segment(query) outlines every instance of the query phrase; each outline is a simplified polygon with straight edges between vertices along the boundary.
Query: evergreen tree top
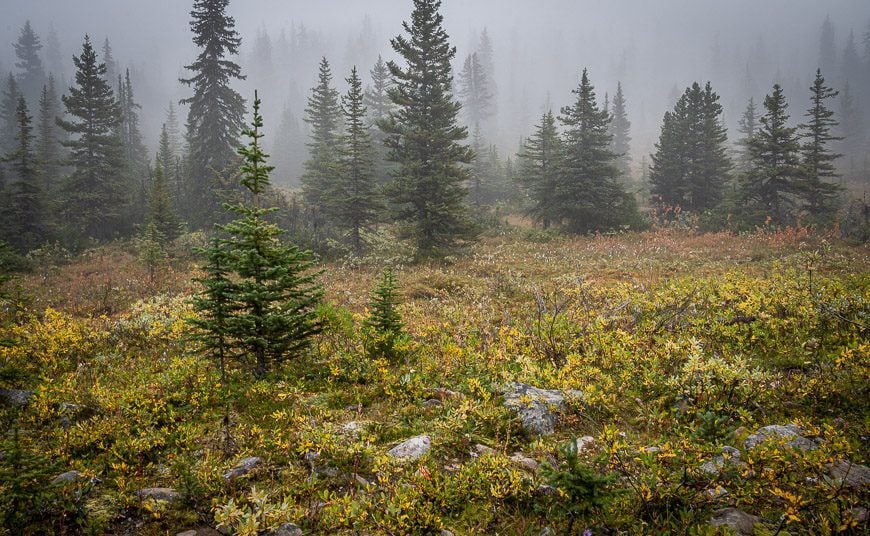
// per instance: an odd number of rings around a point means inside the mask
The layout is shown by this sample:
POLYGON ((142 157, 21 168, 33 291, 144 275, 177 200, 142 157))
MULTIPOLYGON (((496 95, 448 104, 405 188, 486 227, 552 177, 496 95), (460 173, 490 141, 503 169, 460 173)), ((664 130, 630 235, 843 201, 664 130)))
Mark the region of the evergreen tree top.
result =
POLYGON ((238 153, 245 159, 242 169, 243 177, 241 181, 242 185, 254 195, 255 204, 259 204, 259 196, 269 188, 269 173, 275 168, 266 164, 268 156, 263 150, 260 141, 264 136, 262 132, 263 120, 260 110, 261 102, 256 91, 253 106, 253 117, 251 125, 243 130, 242 134, 250 139, 248 146, 243 146, 238 149, 238 153))

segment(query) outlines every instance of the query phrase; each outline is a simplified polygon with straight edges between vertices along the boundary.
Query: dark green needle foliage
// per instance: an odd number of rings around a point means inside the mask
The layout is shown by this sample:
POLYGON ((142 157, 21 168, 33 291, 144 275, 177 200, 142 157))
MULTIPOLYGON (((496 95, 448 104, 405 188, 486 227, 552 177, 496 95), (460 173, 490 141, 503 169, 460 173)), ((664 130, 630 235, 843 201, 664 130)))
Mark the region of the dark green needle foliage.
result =
POLYGON ((566 534, 573 534, 573 524, 579 519, 585 518, 605 507, 614 499, 614 493, 609 487, 616 479, 610 475, 601 475, 583 463, 578 454, 576 441, 571 441, 560 449, 565 461, 561 466, 554 466, 546 462, 542 463, 540 467, 540 474, 548 484, 560 490, 560 494, 556 498, 556 509, 568 522, 566 534))
POLYGON ((561 145, 555 117, 552 112, 549 111, 543 115, 532 136, 527 139, 520 154, 521 168, 519 179, 530 204, 526 212, 537 223, 547 229, 553 224, 559 224, 560 216, 557 209, 557 194, 561 171, 560 163, 561 145))
POLYGON ((322 295, 322 288, 317 284, 311 255, 279 240, 282 230, 266 219, 277 209, 261 207, 261 198, 269 189, 269 173, 273 167, 266 165, 267 155, 263 152, 261 142, 263 121, 259 111, 260 103, 255 93, 253 124, 242 133, 250 139, 249 145, 238 149, 244 160, 241 184, 250 195, 250 202, 224 206, 237 218, 221 228, 227 237, 214 243, 206 252, 209 258, 208 275, 200 281, 205 287, 194 306, 204 315, 200 327, 207 332, 202 339, 207 351, 223 360, 228 356, 241 358, 252 367, 257 376, 262 376, 287 359, 298 355, 309 346, 310 338, 321 329, 314 310, 322 295))
POLYGON ((382 357, 392 360, 396 357, 396 343, 402 337, 403 323, 397 308, 400 302, 397 279, 392 269, 386 269, 373 292, 369 305, 370 312, 364 326, 367 333, 367 350, 370 356, 375 358, 382 357))
POLYGON ((401 35, 391 40, 393 48, 405 62, 404 67, 394 62, 387 63, 395 84, 388 92, 396 108, 387 119, 378 123, 386 135, 385 143, 389 150, 388 158, 397 165, 389 193, 390 200, 397 206, 396 219, 404 225, 405 234, 415 243, 418 258, 429 258, 449 252, 474 235, 475 228, 471 223, 465 203, 466 191, 465 185, 471 176, 466 165, 472 163, 473 151, 461 142, 468 137, 467 129, 458 124, 457 119, 461 106, 453 97, 452 61, 456 54, 442 25, 444 17, 438 12, 442 2, 435 0, 414 0, 414 9, 410 21, 402 24, 408 36, 401 35))
POLYGON ((830 149, 830 143, 844 139, 834 135, 833 131, 839 124, 834 117, 834 112, 824 102, 835 97, 840 93, 825 85, 825 79, 818 69, 811 89, 811 106, 804 116, 808 118, 807 124, 801 125, 804 142, 801 148, 802 158, 806 173, 804 184, 805 209, 814 223, 829 222, 835 216, 841 190, 838 184, 831 182, 839 176, 834 162, 841 156, 830 149))
POLYGON ((235 19, 225 14, 230 0, 196 0, 192 12, 191 28, 194 44, 201 48, 201 52, 191 65, 185 67, 194 74, 181 82, 193 87, 194 95, 181 102, 190 106, 187 121, 187 139, 189 144, 187 189, 184 216, 195 228, 207 228, 219 216, 219 200, 224 178, 236 173, 238 137, 244 122, 245 103, 241 95, 231 87, 231 81, 244 79, 239 65, 230 60, 229 56, 237 54, 242 41, 235 29, 235 19))

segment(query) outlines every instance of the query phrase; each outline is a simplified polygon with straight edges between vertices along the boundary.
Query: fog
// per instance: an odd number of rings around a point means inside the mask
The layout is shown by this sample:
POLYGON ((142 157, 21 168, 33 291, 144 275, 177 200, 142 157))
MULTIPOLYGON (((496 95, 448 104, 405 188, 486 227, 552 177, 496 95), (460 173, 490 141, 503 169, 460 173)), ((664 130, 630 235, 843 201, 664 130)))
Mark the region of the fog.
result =
MULTIPOLYGON (((567 104, 583 68, 587 66, 600 98, 623 83, 631 122, 635 163, 652 150, 663 114, 691 81, 710 81, 722 98, 727 126, 733 128, 750 96, 759 101, 776 81, 784 86, 796 121, 806 107, 809 83, 820 61, 820 29, 826 16, 835 28, 835 52, 838 59, 852 31, 860 55, 864 53, 864 37, 870 22, 870 3, 865 0, 662 0, 581 0, 443 0, 444 23, 457 49, 456 68, 478 43, 480 32, 486 29, 493 43, 497 104, 491 139, 511 154, 544 110, 567 104)), ((301 119, 308 88, 313 84, 320 55, 329 58, 339 87, 354 63, 368 79, 368 72, 379 54, 392 58, 389 39, 401 32, 401 22, 411 13, 411 0, 236 0, 229 5, 244 43, 238 60, 249 79, 238 88, 249 101, 256 86, 265 102, 267 128, 277 128, 285 107, 301 119), (290 42, 304 43, 291 51, 290 42)), ((56 76, 67 86, 73 69, 71 55, 80 53, 83 35, 89 33, 99 52, 107 37, 121 69, 130 67, 142 109, 143 128, 152 147, 169 102, 191 95, 191 90, 177 81, 197 53, 191 42, 189 16, 192 0, 2 0, 0 31, 0 68, 4 74, 13 68, 13 44, 24 21, 29 19, 44 45, 52 27, 56 32, 64 60, 56 76)), ((846 73, 839 59, 821 68, 835 88, 859 73, 846 73)), ((870 103, 858 101, 866 113, 870 103)))

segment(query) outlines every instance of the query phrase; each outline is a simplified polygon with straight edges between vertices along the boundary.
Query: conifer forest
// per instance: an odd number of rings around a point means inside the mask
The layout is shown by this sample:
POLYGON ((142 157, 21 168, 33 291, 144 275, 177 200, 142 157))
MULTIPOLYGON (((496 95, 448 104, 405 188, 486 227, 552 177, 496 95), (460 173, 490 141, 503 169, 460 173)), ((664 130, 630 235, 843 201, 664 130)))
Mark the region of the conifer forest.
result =
POLYGON ((150 0, 0 0, 0 536, 605 535, 870 535, 870 2, 855 0, 150 0))

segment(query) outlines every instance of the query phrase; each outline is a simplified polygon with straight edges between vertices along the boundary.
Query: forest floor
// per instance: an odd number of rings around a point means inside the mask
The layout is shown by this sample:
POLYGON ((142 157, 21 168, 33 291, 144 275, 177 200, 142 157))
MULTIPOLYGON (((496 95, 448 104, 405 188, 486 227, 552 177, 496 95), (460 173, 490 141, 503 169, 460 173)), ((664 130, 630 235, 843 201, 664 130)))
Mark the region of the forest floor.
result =
POLYGON ((195 259, 180 256, 162 268, 154 282, 129 247, 109 245, 57 266, 47 265, 8 284, 7 324, 0 336, 15 342, 0 349, 3 438, 0 460, 0 514, 7 533, 214 534, 214 529, 241 534, 298 534, 290 522, 307 534, 609 534, 727 534, 726 526, 743 534, 858 533, 866 530, 870 479, 870 249, 797 229, 740 236, 661 230, 623 235, 571 238, 526 228, 486 236, 465 254, 438 264, 398 266, 404 334, 392 359, 368 353, 364 325, 371 292, 384 265, 376 259, 325 263, 321 279, 327 293, 320 311, 325 327, 310 353, 257 380, 242 368, 231 367, 229 385, 221 385, 217 365, 196 354, 189 336, 195 259))

